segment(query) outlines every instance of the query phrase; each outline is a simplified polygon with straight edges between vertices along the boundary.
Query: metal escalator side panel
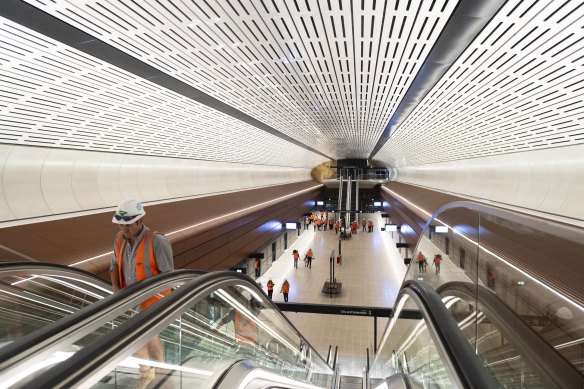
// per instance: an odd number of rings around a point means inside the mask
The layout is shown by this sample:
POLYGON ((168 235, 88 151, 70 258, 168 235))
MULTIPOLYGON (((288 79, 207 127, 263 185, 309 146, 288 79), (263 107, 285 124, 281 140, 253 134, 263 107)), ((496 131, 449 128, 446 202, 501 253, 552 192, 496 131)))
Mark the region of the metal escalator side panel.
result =
POLYGON ((248 361, 238 361, 225 371, 221 378, 213 387, 213 389, 254 388, 269 388, 273 387, 291 389, 317 389, 322 387, 295 380, 289 378, 264 369, 248 361))
POLYGON ((474 302, 477 297, 480 304, 480 311, 484 312, 488 319, 516 349, 520 356, 532 366, 536 367, 547 387, 554 387, 569 388, 584 387, 584 375, 568 361, 503 301, 489 289, 477 284, 466 282, 449 282, 440 286, 436 291, 443 296, 454 296, 465 299, 470 299, 474 302))
MULTIPOLYGON (((60 363, 42 375, 22 383, 26 388, 90 386, 103 379, 117 379, 119 366, 154 337, 162 338, 166 349, 174 352, 165 356, 165 369, 172 369, 183 376, 190 374, 193 379, 206 380, 206 386, 216 375, 213 363, 249 359, 269 370, 308 383, 322 380, 326 383, 333 373, 323 360, 249 277, 227 271, 206 274, 182 286, 156 304, 141 312, 101 338, 98 342, 91 343, 64 363, 60 363), (235 331, 234 315, 228 313, 226 321, 210 319, 210 309, 215 303, 230 304, 230 312, 237 311, 253 321, 259 330, 257 341, 251 341, 248 348, 235 331), (209 368, 203 369, 206 364, 209 368)), ((140 359, 139 364, 154 366, 158 370, 158 362, 140 359)))
POLYGON ((380 377, 382 382, 390 375, 400 371, 398 364, 411 365, 416 359, 416 355, 407 355, 406 350, 423 355, 439 355, 432 358, 425 358, 438 365, 424 365, 420 359, 416 368, 420 371, 434 370, 439 372, 443 370, 447 375, 452 385, 468 388, 497 388, 498 384, 479 359, 458 327, 456 322, 445 307, 437 293, 427 283, 411 280, 404 283, 397 297, 394 315, 389 322, 380 347, 370 370, 371 382, 378 381, 380 377), (402 314, 402 310, 417 308, 422 315, 418 318, 408 318, 402 314), (407 325, 404 334, 403 320, 415 320, 407 325), (390 338, 391 333, 402 332, 395 338, 390 338), (415 348, 410 350, 410 345, 415 348))
POLYGON ((128 287, 115 294, 101 300, 35 331, 0 349, 0 382, 13 381, 18 374, 22 374, 32 366, 37 366, 56 353, 69 348, 78 340, 89 336, 95 331, 111 325, 123 315, 129 316, 139 303, 145 299, 166 289, 178 286, 201 275, 202 271, 176 271, 169 273, 165 273, 128 287))
POLYGON ((94 303, 111 294, 111 286, 103 280, 87 272, 66 266, 53 264, 29 262, 8 262, 0 264, 0 320, 3 324, 0 333, 0 345, 4 347, 19 339, 84 307, 94 303))
POLYGON ((56 276, 69 277, 88 284, 92 284, 99 286, 105 290, 110 291, 112 286, 104 280, 98 277, 93 274, 83 270, 63 265, 44 263, 22 262, 5 262, 0 264, 0 276, 4 277, 8 275, 24 275, 29 276, 37 274, 52 275, 56 276))

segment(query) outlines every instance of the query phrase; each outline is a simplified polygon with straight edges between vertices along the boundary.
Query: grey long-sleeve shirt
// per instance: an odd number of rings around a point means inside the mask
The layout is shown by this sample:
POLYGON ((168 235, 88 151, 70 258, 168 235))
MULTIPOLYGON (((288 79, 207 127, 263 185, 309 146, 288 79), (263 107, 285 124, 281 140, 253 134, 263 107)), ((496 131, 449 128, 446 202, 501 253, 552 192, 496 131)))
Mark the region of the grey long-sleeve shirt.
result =
MULTIPOLYGON (((172 248, 170 242, 167 237, 159 233, 154 235, 153 240, 153 247, 154 255, 157 265, 158 271, 161 273, 169 272, 174 270, 174 266, 172 248)), ((137 237, 134 247, 129 244, 129 242, 125 245, 123 253, 122 270, 126 287, 136 282, 136 270, 135 263, 137 248, 146 234, 146 230, 145 226, 137 237)), ((111 262, 110 271, 118 272, 117 260, 114 252, 111 262)), ((114 249, 119 236, 123 232, 119 231, 114 240, 114 249)))

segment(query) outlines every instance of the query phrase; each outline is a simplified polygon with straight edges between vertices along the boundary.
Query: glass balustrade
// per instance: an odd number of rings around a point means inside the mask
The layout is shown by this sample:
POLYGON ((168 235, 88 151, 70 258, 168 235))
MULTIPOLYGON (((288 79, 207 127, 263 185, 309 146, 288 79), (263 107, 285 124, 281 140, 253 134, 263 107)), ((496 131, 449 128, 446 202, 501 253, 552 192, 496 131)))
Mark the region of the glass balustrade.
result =
POLYGON ((409 310, 417 313, 418 307, 408 295, 402 295, 396 304, 396 309, 393 316, 388 325, 388 331, 381 342, 381 347, 378 351, 369 372, 370 388, 383 387, 386 378, 399 373, 407 374, 412 382, 426 387, 457 388, 456 383, 452 381, 443 359, 422 315, 402 315, 403 310, 409 310))
POLYGON ((104 282, 90 275, 84 275, 73 271, 69 273, 61 267, 54 268, 31 265, 30 270, 21 270, 7 271, 10 264, 3 264, 5 271, 0 272, 0 320, 3 324, 0 328, 0 347, 10 343, 51 323, 97 301, 111 294, 111 288, 104 282))
POLYGON ((325 362, 308 344, 282 315, 264 296, 245 286, 234 286, 217 290, 179 315, 155 337, 149 340, 148 344, 160 344, 163 351, 160 360, 156 361, 137 354, 129 355, 114 369, 101 378, 95 387, 99 387, 104 384, 133 385, 141 379, 149 368, 154 368, 155 374, 152 380, 165 387, 195 387, 199 388, 212 387, 223 373, 227 369, 239 360, 248 360, 257 366, 279 375, 321 387, 330 387, 332 383, 332 371, 325 362))
MULTIPOLYGON (((24 331, 35 337, 30 345, 34 350, 17 348, 19 353, 26 352, 26 357, 19 356, 14 362, 11 361, 12 355, 6 351, 17 345, 18 342, 2 351, 0 381, 7 386, 31 379, 42 374, 55 365, 71 357, 88 345, 99 341, 102 337, 120 326, 141 311, 140 304, 162 291, 163 287, 157 285, 155 279, 148 280, 148 285, 137 284, 123 290, 127 296, 123 300, 118 293, 105 299, 101 308, 95 305, 87 305, 104 299, 98 293, 108 294, 100 282, 91 290, 90 279, 76 278, 76 274, 72 273, 66 276, 67 281, 63 284, 62 275, 38 275, 37 271, 34 277, 22 276, 22 280, 14 283, 21 286, 19 293, 10 293, 3 303, 10 304, 10 298, 25 300, 21 305, 9 305, 4 313, 6 317, 31 319, 24 331), (82 322, 77 329, 69 329, 78 325, 77 321, 63 327, 62 323, 81 314, 88 309, 97 309, 88 317, 82 316, 82 322), (45 345, 44 326, 52 323, 65 331, 65 335, 58 331, 50 334, 52 340, 45 345), (85 292, 83 296, 78 289, 79 285, 83 285, 85 292)), ((165 284, 164 288, 178 287, 188 281, 197 277, 201 272, 184 271, 164 274, 159 277, 165 284)), ((12 341, 21 340, 20 337, 12 337, 12 341)))
POLYGON ((467 202, 460 202, 447 205, 437 212, 425 228, 415 250, 404 281, 417 280, 429 284, 440 293, 446 306, 476 353, 503 387, 538 387, 557 386, 557 382, 543 369, 547 355, 541 356, 536 352, 526 352, 526 345, 512 335, 512 330, 520 322, 527 325, 522 331, 533 333, 548 344, 552 352, 558 353, 571 364, 573 377, 584 371, 584 286, 577 262, 584 251, 584 235, 580 229, 559 223, 543 221, 520 213, 467 202), (503 316, 512 318, 510 323, 502 324, 503 316), (494 309, 497 304, 505 309, 494 309))

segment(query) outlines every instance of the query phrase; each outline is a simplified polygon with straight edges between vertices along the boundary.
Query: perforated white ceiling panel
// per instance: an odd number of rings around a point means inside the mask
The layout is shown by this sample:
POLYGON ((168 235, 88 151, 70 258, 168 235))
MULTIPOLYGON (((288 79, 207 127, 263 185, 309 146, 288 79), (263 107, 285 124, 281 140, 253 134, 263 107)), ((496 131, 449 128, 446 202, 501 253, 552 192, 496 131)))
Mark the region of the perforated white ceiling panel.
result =
POLYGON ((432 90, 394 133, 376 157, 396 167, 417 165, 514 152, 584 143, 584 3, 580 0, 569 1, 509 1, 432 90))
POLYGON ((310 168, 325 161, 324 157, 157 85, 47 38, 0 17, 0 143, 4 143, 160 156, 310 168))
POLYGON ((51 2, 27 0, 33 5, 243 112, 283 133, 332 157, 339 158, 367 158, 374 147, 393 112, 416 75, 457 3, 453 0, 412 1, 338 0, 260 0, 214 1, 156 0, 144 1, 124 0, 74 1, 56 0, 51 2))

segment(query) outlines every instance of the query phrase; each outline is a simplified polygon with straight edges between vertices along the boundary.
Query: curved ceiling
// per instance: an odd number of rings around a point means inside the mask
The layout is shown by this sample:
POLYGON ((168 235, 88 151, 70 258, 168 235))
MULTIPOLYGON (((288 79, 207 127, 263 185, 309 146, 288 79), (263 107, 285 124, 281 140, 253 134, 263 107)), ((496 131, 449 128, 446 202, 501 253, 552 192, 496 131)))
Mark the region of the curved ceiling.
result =
POLYGON ((373 158, 398 168, 579 144, 584 144, 584 6, 577 0, 505 1, 492 0, 474 1, 431 0, 425 1, 273 0, 203 1, 163 0, 140 2, 134 0, 40 1, 5 0, 0 19, 0 139, 1 143, 261 165, 311 168, 330 159, 373 158), (446 33, 470 7, 490 8, 491 15, 477 35, 458 25, 456 39, 446 33), (441 63, 439 51, 448 51, 451 58, 441 63), (66 44, 75 33, 78 40, 75 45, 66 44), (68 28, 54 29, 55 21, 68 28), (441 70, 428 75, 432 66, 441 70))
POLYGON ((584 137, 584 7, 581 1, 519 1, 506 4, 396 130, 376 157, 396 167, 428 164, 509 153, 583 144, 584 137))
MULTIPOLYGON (((446 0, 418 2, 400 1, 253 1, 249 0, 189 2, 173 0, 151 2, 121 1, 33 1, 27 2, 89 35, 86 41, 97 39, 171 77, 175 81, 184 83, 295 140, 306 147, 331 158, 367 158, 377 143, 389 120, 418 73, 458 2, 446 0)), ((1 34, 8 44, 2 52, 7 71, 23 73, 13 76, 19 80, 29 74, 40 84, 58 89, 57 93, 44 93, 39 97, 49 109, 67 117, 55 123, 54 117, 35 117, 36 125, 25 123, 21 131, 32 137, 67 137, 62 147, 92 147, 114 143, 107 151, 134 153, 161 153, 150 146, 153 139, 164 144, 176 141, 166 155, 190 158, 209 158, 197 145, 197 140, 207 145, 208 155, 226 154, 222 148, 215 153, 213 142, 229 135, 241 141, 270 147, 278 142, 207 107, 195 106, 170 92, 138 77, 84 53, 81 42, 74 48, 61 44, 71 32, 54 34, 55 41, 4 20, 1 34), (117 138, 129 133, 139 135, 144 142, 136 148, 128 147, 128 142, 115 143, 117 138), (71 109, 64 95, 80 100, 87 107, 71 109), (86 143, 98 132, 110 132, 108 139, 86 143), (72 127, 88 127, 85 134, 75 131, 75 137, 68 131, 72 127), (95 111, 85 116, 78 111, 91 111, 87 106, 93 103, 95 111), (51 134, 51 128, 56 126, 62 131, 51 134), (189 133, 201 139, 189 139, 189 133)), ((21 15, 24 23, 40 32, 47 21, 21 15)), ((26 91, 16 88, 26 96, 13 97, 20 104, 30 103, 26 93, 38 94, 38 88, 26 91)), ((314 166, 325 159, 317 157, 305 163, 314 166)), ((10 107, 7 116, 12 120, 16 114, 10 107)), ((93 54, 98 56, 103 47, 96 47, 93 54)), ((11 0, 15 7, 25 8, 19 2, 11 0)), ((242 161, 245 156, 234 154, 233 158, 242 161)))

